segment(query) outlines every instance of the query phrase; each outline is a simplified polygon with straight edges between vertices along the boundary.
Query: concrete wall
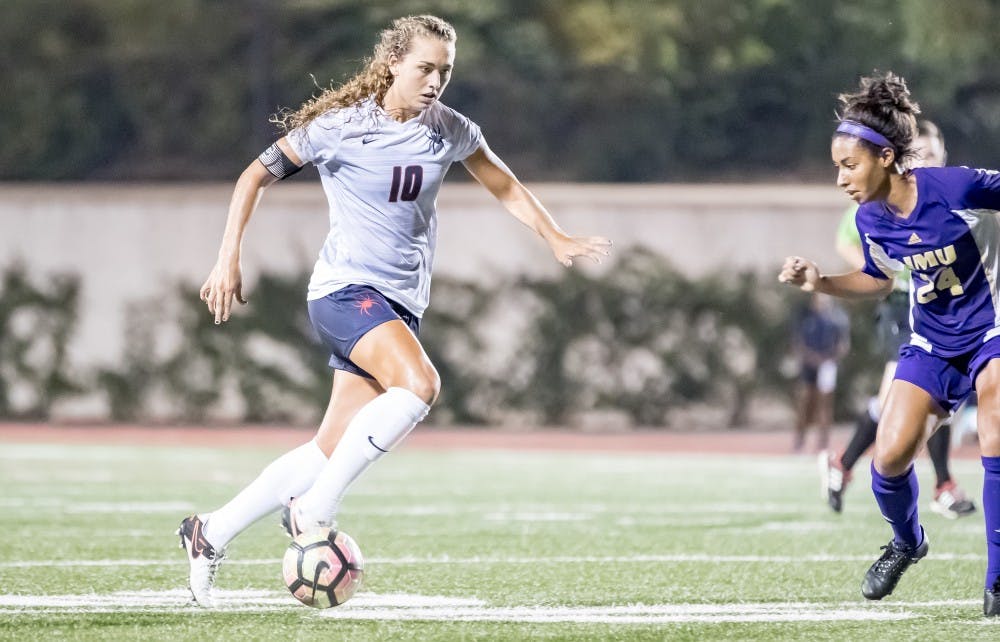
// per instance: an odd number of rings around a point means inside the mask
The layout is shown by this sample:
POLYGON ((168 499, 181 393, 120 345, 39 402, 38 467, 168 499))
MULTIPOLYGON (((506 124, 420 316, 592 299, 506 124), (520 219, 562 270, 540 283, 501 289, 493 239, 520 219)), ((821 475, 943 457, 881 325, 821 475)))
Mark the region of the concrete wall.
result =
MULTIPOLYGON (((71 361, 80 367, 114 362, 121 349, 126 302, 155 298, 179 279, 199 286, 214 265, 232 186, 215 184, 173 185, 0 184, 0 268, 20 259, 36 279, 58 270, 79 273, 83 283, 81 324, 71 346, 71 361)), ((530 186, 567 231, 612 237, 619 255, 635 245, 645 245, 665 255, 681 270, 694 275, 722 269, 743 268, 773 271, 787 253, 800 253, 838 270, 841 264, 833 250, 833 233, 848 200, 832 186, 762 185, 592 185, 543 184, 530 186)), ((443 187, 439 200, 440 226, 436 273, 481 280, 514 273, 547 274, 564 269, 553 261, 545 246, 511 217, 479 185, 454 182, 443 187)), ((291 272, 311 265, 328 228, 325 198, 319 185, 300 181, 269 188, 248 230, 243 259, 247 293, 252 304, 254 277, 265 271, 291 272)))

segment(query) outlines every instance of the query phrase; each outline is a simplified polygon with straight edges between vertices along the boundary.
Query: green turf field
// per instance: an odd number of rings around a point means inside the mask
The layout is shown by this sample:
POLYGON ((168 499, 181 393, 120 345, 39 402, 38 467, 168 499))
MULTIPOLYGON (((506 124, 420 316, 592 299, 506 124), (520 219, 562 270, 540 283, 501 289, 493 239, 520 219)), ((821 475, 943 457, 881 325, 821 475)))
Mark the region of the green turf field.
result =
MULTIPOLYGON (((931 543, 931 555, 908 572, 894 595, 882 603, 866 603, 858 591, 862 575, 890 536, 867 490, 866 464, 848 493, 844 515, 833 515, 820 500, 814 458, 468 451, 442 453, 404 449, 380 462, 354 489, 343 508, 339 525, 356 538, 367 558, 366 585, 349 604, 322 612, 301 606, 289 596, 280 579, 280 559, 287 542, 274 517, 257 524, 236 540, 219 575, 220 607, 212 611, 186 606, 186 562, 173 531, 184 514, 220 505, 278 453, 272 450, 0 444, 0 504, 4 536, 0 543, 0 639, 386 640, 541 639, 566 640, 999 640, 1000 624, 981 617, 984 540, 981 515, 950 522, 922 508, 931 543)), ((958 461, 953 468, 968 491, 978 494, 981 474, 976 461, 958 461)), ((931 472, 923 459, 918 469, 926 488, 931 472)))

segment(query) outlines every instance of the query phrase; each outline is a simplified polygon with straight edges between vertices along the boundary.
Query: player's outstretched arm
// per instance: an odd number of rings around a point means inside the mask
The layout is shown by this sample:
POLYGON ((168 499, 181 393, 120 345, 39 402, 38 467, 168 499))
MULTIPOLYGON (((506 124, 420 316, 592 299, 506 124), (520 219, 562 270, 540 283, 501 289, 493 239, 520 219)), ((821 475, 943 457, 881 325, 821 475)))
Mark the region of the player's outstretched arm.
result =
POLYGON ((823 293, 843 298, 877 298, 887 296, 893 287, 892 279, 878 279, 858 270, 843 274, 827 276, 821 274, 817 265, 813 262, 798 256, 791 256, 786 258, 778 277, 778 281, 799 287, 802 291, 823 293))
MULTIPOLYGON (((265 189, 279 179, 257 158, 242 173, 237 182, 230 202, 225 229, 217 260, 210 274, 200 290, 200 298, 206 303, 209 313, 214 315, 216 325, 229 320, 234 299, 242 304, 246 303, 242 290, 242 274, 240 262, 241 245, 246 227, 265 189)), ((276 144, 290 161, 301 167, 301 161, 283 137, 276 144)))
POLYGON ((564 232, 534 195, 522 185, 501 159, 492 152, 484 140, 476 151, 464 160, 464 164, 470 173, 500 201, 507 210, 520 221, 538 234, 547 242, 557 261, 568 267, 572 265, 573 259, 585 256, 597 263, 601 263, 601 257, 608 255, 612 244, 609 239, 597 236, 585 237, 570 236, 564 232))

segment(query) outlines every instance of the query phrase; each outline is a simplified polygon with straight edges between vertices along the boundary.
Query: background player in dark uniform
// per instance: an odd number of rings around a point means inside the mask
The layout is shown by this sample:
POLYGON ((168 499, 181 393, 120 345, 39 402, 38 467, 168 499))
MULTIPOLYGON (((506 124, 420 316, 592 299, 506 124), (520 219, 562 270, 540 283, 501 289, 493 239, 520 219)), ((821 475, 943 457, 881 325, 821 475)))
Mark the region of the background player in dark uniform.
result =
POLYGON ((836 387, 838 363, 847 352, 849 345, 849 319, 839 304, 826 295, 817 294, 810 297, 796 319, 794 326, 794 339, 795 349, 800 361, 800 368, 796 423, 793 449, 798 453, 804 446, 806 430, 814 419, 818 429, 817 448, 826 452, 833 418, 833 398, 836 387))
POLYGON ((928 554, 928 539, 918 517, 918 485, 913 459, 924 439, 927 414, 950 414, 976 389, 979 405, 977 425, 984 470, 983 507, 988 547, 983 609, 986 616, 1000 616, 1000 295, 996 278, 1000 270, 1000 176, 998 172, 955 167, 907 169, 907 161, 915 154, 916 116, 919 110, 902 79, 890 72, 862 78, 858 91, 841 95, 840 122, 831 144, 831 157, 837 169, 837 184, 860 205, 856 218, 866 262, 861 269, 838 275, 822 275, 816 264, 798 256, 787 257, 778 279, 805 289, 847 298, 884 297, 891 292, 894 274, 908 267, 911 272, 911 340, 902 351, 880 420, 871 469, 873 492, 882 514, 892 527, 893 537, 865 575, 861 591, 867 599, 880 599, 891 593, 908 567, 928 554))

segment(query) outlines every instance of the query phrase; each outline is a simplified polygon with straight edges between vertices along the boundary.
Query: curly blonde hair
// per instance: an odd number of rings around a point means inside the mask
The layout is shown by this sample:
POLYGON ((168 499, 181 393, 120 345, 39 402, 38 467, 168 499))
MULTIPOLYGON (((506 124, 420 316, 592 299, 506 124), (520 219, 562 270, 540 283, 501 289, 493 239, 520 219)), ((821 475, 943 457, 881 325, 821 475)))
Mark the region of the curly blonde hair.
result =
POLYGON ((331 110, 355 105, 372 96, 380 106, 394 78, 389 68, 390 55, 401 57, 409 52, 414 39, 419 36, 435 37, 447 42, 456 42, 456 31, 447 21, 432 15, 418 15, 395 19, 390 27, 382 31, 372 56, 364 61, 363 69, 338 87, 331 86, 305 102, 296 110, 281 110, 270 119, 284 132, 303 127, 319 116, 331 110))

